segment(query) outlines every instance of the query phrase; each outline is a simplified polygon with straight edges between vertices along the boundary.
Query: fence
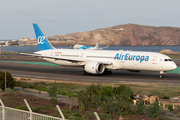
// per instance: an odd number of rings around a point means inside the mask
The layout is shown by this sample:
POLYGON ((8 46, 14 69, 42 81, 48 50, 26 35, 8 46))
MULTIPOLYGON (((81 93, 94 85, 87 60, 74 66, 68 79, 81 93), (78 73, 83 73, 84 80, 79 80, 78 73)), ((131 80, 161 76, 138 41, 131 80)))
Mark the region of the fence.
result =
POLYGON ((8 107, 5 107, 1 99, 0 100, 1 105, 0 108, 0 120, 65 120, 65 118, 61 110, 57 104, 56 106, 62 118, 55 117, 41 114, 33 112, 32 111, 29 105, 25 99, 24 100, 25 103, 29 111, 21 110, 8 107))
MULTIPOLYGON (((21 110, 8 107, 5 107, 1 99, 0 100, 0 105, 1 103, 0 110, 0 120, 66 120, 59 106, 57 104, 56 107, 57 109, 62 118, 55 117, 46 115, 33 112, 32 111, 29 105, 26 100, 25 98, 24 101, 29 111, 21 110)), ((94 114, 97 120, 101 120, 100 119, 97 113, 95 111, 94 114)))

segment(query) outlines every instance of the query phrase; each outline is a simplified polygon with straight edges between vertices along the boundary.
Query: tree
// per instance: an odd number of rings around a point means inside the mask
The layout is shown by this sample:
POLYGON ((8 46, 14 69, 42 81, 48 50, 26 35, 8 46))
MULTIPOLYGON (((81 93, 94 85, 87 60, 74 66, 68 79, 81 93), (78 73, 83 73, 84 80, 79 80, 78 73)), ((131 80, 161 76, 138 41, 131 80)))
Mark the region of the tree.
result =
MULTIPOLYGON (((9 72, 6 72, 6 88, 11 88, 12 90, 14 86, 15 88, 16 82, 15 80, 9 72)), ((0 87, 3 91, 5 88, 5 72, 1 71, 0 74, 0 87)))

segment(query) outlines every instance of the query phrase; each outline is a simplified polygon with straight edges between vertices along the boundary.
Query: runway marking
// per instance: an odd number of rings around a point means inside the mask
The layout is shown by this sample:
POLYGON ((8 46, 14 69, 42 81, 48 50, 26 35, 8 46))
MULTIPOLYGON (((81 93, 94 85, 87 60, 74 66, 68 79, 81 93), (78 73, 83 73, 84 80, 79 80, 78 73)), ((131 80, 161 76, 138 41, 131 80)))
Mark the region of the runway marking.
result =
POLYGON ((175 70, 171 71, 167 71, 167 73, 176 73, 180 74, 180 67, 177 67, 175 70))

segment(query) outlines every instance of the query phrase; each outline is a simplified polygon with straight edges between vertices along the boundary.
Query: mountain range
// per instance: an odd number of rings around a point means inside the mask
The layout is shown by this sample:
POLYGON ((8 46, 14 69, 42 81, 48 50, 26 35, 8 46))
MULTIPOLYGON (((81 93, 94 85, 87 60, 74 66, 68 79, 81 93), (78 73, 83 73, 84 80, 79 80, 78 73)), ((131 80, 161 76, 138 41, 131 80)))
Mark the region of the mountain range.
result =
POLYGON ((123 25, 119 25, 111 27, 106 28, 102 28, 90 31, 82 32, 71 33, 69 34, 52 36, 48 37, 49 40, 53 46, 66 46, 78 44, 93 46, 100 40, 100 44, 101 46, 105 46, 109 44, 111 46, 159 46, 180 45, 180 28, 174 27, 158 27, 141 25, 133 24, 125 24, 123 25))

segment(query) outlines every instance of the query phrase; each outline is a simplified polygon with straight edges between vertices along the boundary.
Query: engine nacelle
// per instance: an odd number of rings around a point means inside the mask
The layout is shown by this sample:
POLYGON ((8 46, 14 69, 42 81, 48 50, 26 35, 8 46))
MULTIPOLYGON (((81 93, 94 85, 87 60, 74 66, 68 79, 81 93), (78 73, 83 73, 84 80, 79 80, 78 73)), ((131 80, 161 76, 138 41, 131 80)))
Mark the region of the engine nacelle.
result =
POLYGON ((104 64, 103 64, 99 62, 88 62, 85 66, 84 68, 87 73, 96 74, 102 74, 103 73, 105 69, 104 64))

